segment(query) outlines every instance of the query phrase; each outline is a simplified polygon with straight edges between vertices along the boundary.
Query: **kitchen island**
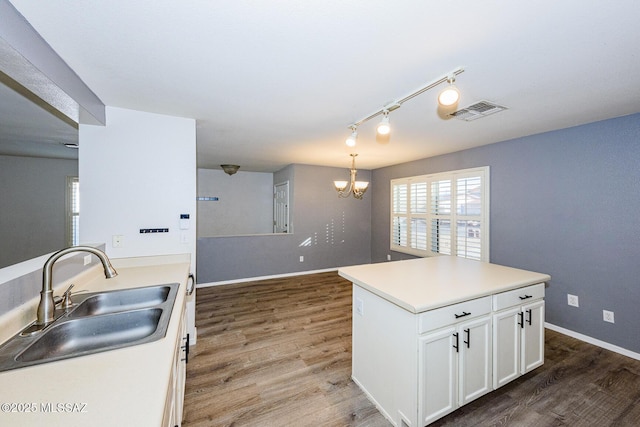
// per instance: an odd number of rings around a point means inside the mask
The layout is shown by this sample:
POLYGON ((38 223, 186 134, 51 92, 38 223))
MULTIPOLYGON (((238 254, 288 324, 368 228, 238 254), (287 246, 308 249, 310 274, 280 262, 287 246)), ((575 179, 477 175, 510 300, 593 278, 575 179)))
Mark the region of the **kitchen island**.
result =
POLYGON ((424 426, 544 363, 544 283, 550 280, 549 275, 456 257, 440 256, 436 257, 339 268, 339 274, 353 283, 353 317, 352 378, 387 419, 397 427, 424 426))

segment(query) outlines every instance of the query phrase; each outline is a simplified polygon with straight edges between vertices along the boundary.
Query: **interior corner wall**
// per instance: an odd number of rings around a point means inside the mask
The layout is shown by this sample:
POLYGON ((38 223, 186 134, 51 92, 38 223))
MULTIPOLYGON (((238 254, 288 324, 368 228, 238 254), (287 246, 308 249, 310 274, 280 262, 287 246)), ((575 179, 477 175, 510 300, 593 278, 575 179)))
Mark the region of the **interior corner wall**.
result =
POLYGON ((546 289, 546 320, 550 323, 616 345, 634 352, 640 352, 640 329, 637 324, 637 308, 640 303, 640 264, 638 260, 638 213, 640 209, 640 114, 627 116, 493 144, 463 151, 374 170, 373 175, 372 236, 372 262, 382 262, 389 253, 394 260, 411 257, 389 251, 390 179, 481 166, 490 166, 490 222, 490 262, 550 274, 552 278, 546 289), (615 312, 615 324, 603 322, 602 309, 615 312), (567 306, 567 294, 577 295, 581 304, 579 308, 567 306))
POLYGON ((221 170, 207 169, 197 169, 197 191, 198 197, 214 197, 218 200, 203 200, 197 202, 198 214, 198 222, 197 231, 198 237, 206 237, 228 235, 255 234, 273 233, 273 173, 247 172, 240 171, 230 176, 221 170))
POLYGON ((114 258, 190 253, 195 265, 196 229, 196 133, 195 120, 116 108, 106 107, 107 126, 81 125, 79 130, 80 214, 80 242, 105 242, 107 254, 114 258), (189 229, 180 229, 180 214, 190 214, 189 229), (141 233, 139 229, 169 229, 162 233, 141 233), (120 247, 113 247, 113 235, 123 236, 120 247))
MULTIPOLYGON (((333 180, 349 176, 349 169, 305 165, 293 165, 273 179, 282 179, 285 175, 290 181, 290 194, 294 224, 294 233, 256 236, 234 236, 198 239, 198 283, 216 282, 335 268, 347 265, 370 263, 371 231, 370 227, 371 211, 371 194, 365 194, 363 201, 351 198, 341 199, 333 187, 333 180)), ((358 170, 359 179, 370 181, 370 171, 358 170)))
POLYGON ((64 248, 66 244, 66 176, 78 176, 78 160, 38 158, 13 156, 0 156, 0 192, 1 209, 0 218, 0 268, 8 266, 64 248))

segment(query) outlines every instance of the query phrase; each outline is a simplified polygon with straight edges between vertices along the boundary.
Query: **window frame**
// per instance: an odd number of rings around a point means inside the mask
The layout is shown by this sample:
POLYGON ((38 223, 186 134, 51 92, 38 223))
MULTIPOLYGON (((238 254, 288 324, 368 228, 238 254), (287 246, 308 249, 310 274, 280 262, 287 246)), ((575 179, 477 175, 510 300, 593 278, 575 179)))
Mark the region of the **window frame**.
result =
MULTIPOLYGON (((479 228, 480 238, 480 261, 489 262, 490 256, 489 244, 490 240, 490 169, 488 165, 482 167, 472 168, 408 177, 392 179, 390 183, 390 250, 421 257, 440 256, 442 252, 432 250, 432 241, 433 237, 432 222, 439 219, 449 221, 450 227, 450 255, 457 256, 458 242, 458 221, 472 221, 478 217, 480 224, 479 228), (458 179, 480 177, 480 215, 463 215, 457 212, 457 193, 458 179), (450 181, 450 208, 448 213, 436 214, 432 213, 432 183, 450 181), (426 187, 426 197, 421 195, 419 201, 426 204, 426 209, 420 206, 414 207, 415 201, 412 201, 412 189, 419 186, 426 187), (426 231, 418 234, 413 228, 414 223, 426 226, 426 231), (398 199, 401 195, 396 193, 396 186, 399 193, 402 188, 406 197, 406 201, 398 199), (396 211, 396 207, 406 202, 404 211, 400 210, 396 211), (420 235, 420 241, 414 241, 414 237, 420 235), (402 244, 396 244, 397 240, 402 244)), ((466 258, 477 259, 473 257, 466 258)))

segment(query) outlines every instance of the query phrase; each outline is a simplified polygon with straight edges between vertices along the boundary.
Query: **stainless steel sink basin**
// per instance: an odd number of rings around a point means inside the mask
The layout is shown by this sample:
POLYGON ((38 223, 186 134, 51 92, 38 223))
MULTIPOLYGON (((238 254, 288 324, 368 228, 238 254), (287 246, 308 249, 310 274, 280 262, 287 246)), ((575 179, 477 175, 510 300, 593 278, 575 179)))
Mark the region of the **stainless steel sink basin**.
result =
POLYGON ((163 310, 158 308, 128 311, 112 314, 72 320, 58 324, 52 327, 16 357, 17 362, 31 362, 50 359, 56 359, 93 353, 97 351, 106 351, 131 345, 153 335, 157 331, 163 310))
POLYGON ((152 342, 165 337, 179 285, 178 283, 164 285, 72 295, 76 304, 66 312, 56 313, 56 320, 39 331, 33 332, 31 327, 27 328, 28 333, 19 333, 0 346, 0 371, 8 370, 117 349, 152 342))
POLYGON ((155 306, 161 304, 166 301, 171 289, 170 285, 156 286, 103 292, 87 297, 73 310, 67 316, 71 318, 111 313, 155 306))

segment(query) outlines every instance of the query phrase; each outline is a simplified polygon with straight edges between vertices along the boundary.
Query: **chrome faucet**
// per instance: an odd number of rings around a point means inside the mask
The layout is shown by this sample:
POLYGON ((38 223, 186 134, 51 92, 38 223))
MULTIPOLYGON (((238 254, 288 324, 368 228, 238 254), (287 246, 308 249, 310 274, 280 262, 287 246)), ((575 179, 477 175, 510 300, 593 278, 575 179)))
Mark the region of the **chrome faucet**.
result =
POLYGON ((52 271, 54 263, 61 257, 67 254, 75 252, 88 252, 97 256, 100 260, 103 266, 105 277, 110 279, 118 275, 115 269, 114 269, 105 253, 95 248, 87 246, 76 246, 63 249, 53 254, 45 263, 43 269, 43 277, 42 290, 40 294, 40 302, 37 309, 37 316, 36 325, 46 325, 50 323, 54 320, 55 304, 53 296, 52 281, 52 271))

